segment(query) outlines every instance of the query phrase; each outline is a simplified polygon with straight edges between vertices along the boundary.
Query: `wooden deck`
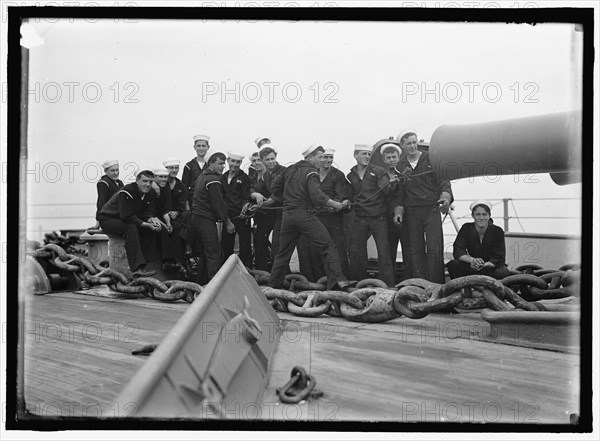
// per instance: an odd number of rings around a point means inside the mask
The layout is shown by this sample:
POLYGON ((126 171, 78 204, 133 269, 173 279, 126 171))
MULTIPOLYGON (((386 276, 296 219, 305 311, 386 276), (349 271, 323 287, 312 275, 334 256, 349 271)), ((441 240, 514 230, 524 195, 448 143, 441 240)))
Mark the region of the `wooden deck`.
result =
MULTIPOLYGON (((330 317, 307 319, 281 314, 283 333, 273 362, 271 380, 261 402, 223 410, 226 418, 319 421, 347 420, 364 421, 481 422, 567 424, 572 414, 579 413, 579 349, 577 345, 540 345, 524 335, 506 336, 502 340, 489 334, 489 325, 475 313, 456 315, 431 315, 421 320, 401 318, 381 324, 363 324, 330 317), (275 389, 286 383, 294 366, 302 366, 317 379, 317 389, 324 391, 323 398, 294 405, 280 404, 275 389)), ((127 416, 135 411, 133 403, 117 403, 115 399, 148 357, 131 355, 131 350, 148 343, 159 343, 189 305, 183 302, 165 303, 150 299, 116 299, 68 293, 29 297, 27 307, 25 358, 25 393, 27 408, 32 414, 95 417, 127 416)))
POLYGON ((37 415, 55 415, 85 417, 103 416, 108 417, 129 415, 133 409, 130 403, 116 403, 115 399, 135 373, 149 357, 141 355, 132 355, 131 350, 150 343, 159 343, 190 304, 181 302, 165 303, 150 299, 135 299, 127 300, 68 293, 56 293, 42 296, 32 296, 28 299, 25 329, 25 395, 27 410, 37 415))

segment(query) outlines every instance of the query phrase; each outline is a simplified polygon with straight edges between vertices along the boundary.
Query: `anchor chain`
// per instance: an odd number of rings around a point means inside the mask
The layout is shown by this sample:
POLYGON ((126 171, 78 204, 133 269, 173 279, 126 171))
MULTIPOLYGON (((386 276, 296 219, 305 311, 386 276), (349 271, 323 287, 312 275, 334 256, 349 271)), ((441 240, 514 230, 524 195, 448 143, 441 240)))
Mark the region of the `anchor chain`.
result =
MULTIPOLYGON (((507 311, 514 309, 536 312, 547 310, 538 300, 561 298, 579 295, 579 284, 580 276, 579 265, 571 264, 560 270, 545 270, 535 264, 524 267, 525 272, 515 272, 501 281, 485 275, 473 275, 454 279, 445 284, 436 284, 423 279, 415 278, 402 281, 393 288, 387 286, 380 279, 366 279, 359 281, 355 288, 348 288, 347 292, 316 289, 302 290, 305 285, 309 283, 305 277, 299 274, 286 275, 284 286, 289 289, 277 289, 265 286, 269 279, 269 272, 249 270, 257 282, 275 310, 305 317, 318 317, 324 315, 343 317, 352 321, 375 323, 383 322, 402 316, 414 319, 421 319, 434 312, 463 312, 487 308, 496 311, 507 311)), ((321 278, 315 285, 326 286, 326 279, 321 278)))
POLYGON ((27 254, 38 259, 43 259, 52 265, 62 270, 70 272, 79 279, 83 288, 88 288, 93 285, 106 285, 112 290, 124 294, 143 296, 166 302, 173 302, 181 300, 191 303, 202 293, 202 286, 192 282, 174 280, 162 282, 156 278, 148 277, 140 277, 131 279, 126 275, 118 271, 98 265, 83 256, 67 253, 60 245, 53 243, 49 243, 34 250, 28 250, 27 254))

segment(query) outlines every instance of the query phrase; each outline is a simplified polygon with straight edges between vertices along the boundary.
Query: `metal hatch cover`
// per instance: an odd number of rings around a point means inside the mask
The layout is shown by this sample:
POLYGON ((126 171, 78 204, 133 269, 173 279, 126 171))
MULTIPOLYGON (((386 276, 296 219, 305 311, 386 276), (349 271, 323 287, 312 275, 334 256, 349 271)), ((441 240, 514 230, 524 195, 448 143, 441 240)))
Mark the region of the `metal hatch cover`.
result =
POLYGON ((219 417, 219 409, 243 406, 249 403, 260 403, 268 381, 270 362, 276 349, 281 333, 279 319, 252 276, 247 271, 237 256, 233 254, 172 329, 118 397, 117 402, 136 410, 131 412, 130 417, 205 419, 219 417))

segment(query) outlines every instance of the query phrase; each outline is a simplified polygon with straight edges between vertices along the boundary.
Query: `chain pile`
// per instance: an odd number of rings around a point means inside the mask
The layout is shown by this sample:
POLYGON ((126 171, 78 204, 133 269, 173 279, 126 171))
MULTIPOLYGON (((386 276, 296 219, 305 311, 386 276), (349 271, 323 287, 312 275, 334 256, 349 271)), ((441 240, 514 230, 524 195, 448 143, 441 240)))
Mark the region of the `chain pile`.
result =
MULTIPOLYGON (((517 268, 512 275, 502 280, 483 275, 473 275, 455 279, 445 284, 438 284, 415 278, 403 281, 392 288, 377 279, 365 279, 346 291, 326 290, 327 280, 325 276, 315 282, 310 282, 302 274, 290 274, 285 277, 283 289, 275 289, 267 286, 270 275, 267 271, 249 270, 274 309, 305 317, 318 317, 325 314, 354 321, 374 323, 382 322, 403 316, 415 319, 425 318, 431 312, 458 312, 486 308, 498 311, 508 311, 510 303, 516 309, 528 311, 546 311, 544 305, 539 300, 564 298, 579 295, 580 277, 579 265, 566 265, 557 270, 546 270, 534 264, 517 268)), ((114 291, 131 295, 141 295, 165 302, 183 301, 192 303, 202 291, 202 286, 193 282, 174 280, 162 282, 152 277, 140 277, 132 279, 120 272, 99 266, 85 257, 68 253, 59 245, 50 243, 27 253, 33 257, 45 260, 59 269, 73 273, 83 287, 105 284, 114 291)))
POLYGON ((50 243, 34 250, 28 250, 28 255, 40 259, 44 259, 55 267, 72 273, 81 283, 82 287, 87 288, 93 285, 105 284, 114 291, 125 294, 142 295, 162 301, 171 302, 183 300, 189 303, 193 302, 202 291, 201 285, 191 282, 175 280, 162 282, 152 277, 142 277, 131 279, 122 273, 96 264, 85 257, 68 253, 59 245, 50 243))
MULTIPOLYGON (((565 298, 579 295, 580 270, 578 265, 566 265, 558 270, 546 270, 533 266, 521 267, 501 281, 485 275, 473 275, 455 279, 445 284, 438 284, 415 278, 406 280, 391 288, 378 279, 366 279, 359 282, 355 288, 349 288, 347 292, 326 290, 326 277, 312 284, 301 274, 291 274, 285 277, 284 289, 276 289, 266 286, 260 287, 275 310, 285 312, 304 317, 318 317, 324 314, 361 322, 379 323, 403 316, 415 319, 423 318, 434 312, 459 312, 487 308, 497 311, 507 311, 511 309, 510 304, 516 309, 528 311, 546 311, 546 307, 537 300, 565 298)), ((249 270, 259 285, 267 285, 269 272, 249 270)))

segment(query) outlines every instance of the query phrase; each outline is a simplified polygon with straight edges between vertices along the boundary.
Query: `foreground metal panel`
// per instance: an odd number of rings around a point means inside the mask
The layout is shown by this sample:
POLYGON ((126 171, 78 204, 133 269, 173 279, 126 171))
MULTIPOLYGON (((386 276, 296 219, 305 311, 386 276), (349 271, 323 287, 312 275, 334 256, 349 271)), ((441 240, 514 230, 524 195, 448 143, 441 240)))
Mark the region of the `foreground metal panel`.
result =
POLYGON ((279 319, 254 280, 236 255, 232 255, 213 279, 176 324, 121 394, 116 401, 132 410, 131 417, 180 418, 204 418, 219 417, 219 409, 252 403, 260 403, 268 378, 269 365, 278 343, 281 332, 279 319))

